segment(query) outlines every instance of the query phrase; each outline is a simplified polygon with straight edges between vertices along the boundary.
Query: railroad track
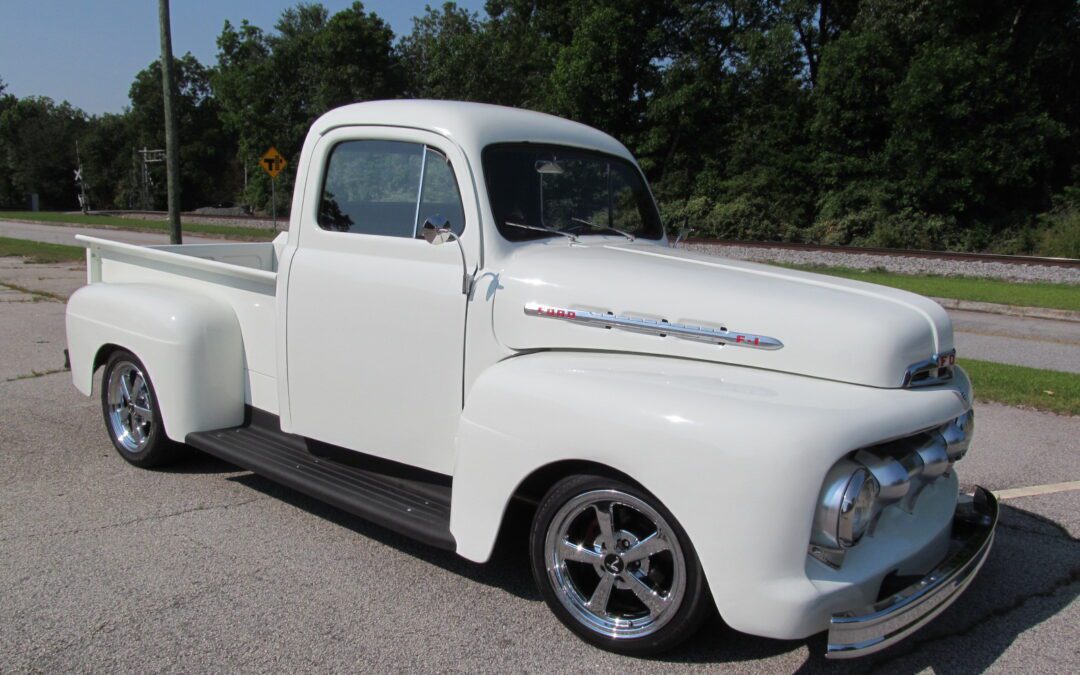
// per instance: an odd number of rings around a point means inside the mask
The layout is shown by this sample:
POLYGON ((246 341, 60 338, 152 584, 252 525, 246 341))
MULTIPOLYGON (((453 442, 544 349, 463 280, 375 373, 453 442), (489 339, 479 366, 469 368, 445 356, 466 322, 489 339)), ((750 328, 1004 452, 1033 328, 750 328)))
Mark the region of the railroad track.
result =
MULTIPOLYGON (((976 262, 992 262, 1016 265, 1033 265, 1061 267, 1075 269, 1080 268, 1080 259, 985 253, 976 253, 866 247, 853 247, 783 242, 768 242, 690 238, 683 243, 703 245, 734 246, 768 249, 785 249, 815 252, 827 252, 935 259, 976 262)), ((217 216, 206 214, 182 213, 184 219, 224 219, 247 220, 269 223, 269 219, 260 216, 246 215, 217 216)), ((165 217, 168 213, 164 211, 145 211, 111 210, 99 212, 103 215, 151 215, 165 217)), ((282 218, 280 222, 287 222, 287 218, 282 218)))
POLYGON ((900 249, 864 247, 853 247, 781 242, 762 242, 689 238, 683 243, 700 245, 731 246, 768 249, 785 249, 815 252, 828 252, 882 256, 906 257, 978 262, 992 262, 1016 265, 1031 265, 1080 268, 1080 259, 1015 255, 900 249))
MULTIPOLYGON (((182 219, 224 219, 247 220, 259 222, 270 222, 272 218, 246 214, 228 215, 218 215, 201 213, 185 212, 181 212, 182 219)), ((169 215, 167 211, 116 210, 111 210, 92 211, 90 215, 115 216, 151 216, 165 218, 169 215)), ((287 216, 279 216, 279 222, 287 220, 287 216)))

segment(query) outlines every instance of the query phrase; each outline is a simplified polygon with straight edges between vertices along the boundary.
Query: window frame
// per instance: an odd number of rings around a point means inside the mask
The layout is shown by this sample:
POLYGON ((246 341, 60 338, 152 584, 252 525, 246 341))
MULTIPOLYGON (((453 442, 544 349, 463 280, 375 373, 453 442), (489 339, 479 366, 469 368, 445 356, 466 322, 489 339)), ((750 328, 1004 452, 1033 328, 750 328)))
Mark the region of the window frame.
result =
POLYGON ((325 158, 315 211, 315 224, 318 230, 325 233, 365 236, 407 240, 421 240, 419 231, 420 225, 418 221, 423 197, 428 152, 433 152, 445 161, 450 171, 462 218, 461 230, 459 236, 465 232, 468 222, 460 183, 452 161, 447 153, 438 147, 423 141, 407 140, 388 138, 354 138, 335 141, 325 154, 325 158), (419 182, 416 191, 413 232, 411 237, 384 234, 361 231, 340 231, 324 226, 322 222, 322 207, 334 155, 340 146, 353 143, 372 143, 398 143, 422 147, 419 182))

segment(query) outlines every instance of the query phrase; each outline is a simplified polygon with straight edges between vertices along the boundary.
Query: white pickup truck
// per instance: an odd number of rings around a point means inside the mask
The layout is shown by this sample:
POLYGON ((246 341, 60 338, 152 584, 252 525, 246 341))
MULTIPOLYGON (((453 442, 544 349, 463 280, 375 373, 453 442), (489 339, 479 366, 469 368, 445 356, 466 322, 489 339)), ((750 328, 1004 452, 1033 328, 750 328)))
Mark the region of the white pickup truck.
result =
POLYGON ((789 640, 829 630, 828 656, 857 657, 899 641, 943 611, 973 579, 990 550, 999 507, 981 487, 961 495, 954 465, 967 451, 972 433, 971 384, 955 362, 951 322, 940 306, 920 296, 867 284, 671 249, 644 176, 626 147, 595 129, 539 113, 477 104, 425 101, 359 103, 331 111, 313 123, 300 157, 288 231, 270 243, 139 247, 86 237, 89 282, 67 304, 67 335, 74 386, 89 396, 99 367, 104 424, 120 456, 136 466, 157 466, 188 445, 475 562, 488 560, 511 499, 535 505, 529 550, 535 579, 551 610, 572 630, 594 645, 629 654, 656 653, 685 639, 716 609, 735 630, 789 640))

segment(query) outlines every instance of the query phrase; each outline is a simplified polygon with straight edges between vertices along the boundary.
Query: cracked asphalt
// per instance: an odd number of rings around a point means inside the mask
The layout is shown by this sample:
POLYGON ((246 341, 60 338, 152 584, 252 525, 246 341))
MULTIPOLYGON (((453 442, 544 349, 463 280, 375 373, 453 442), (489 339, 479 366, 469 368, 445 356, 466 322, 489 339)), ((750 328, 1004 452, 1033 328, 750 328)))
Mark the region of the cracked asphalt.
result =
MULTIPOLYGON (((166 471, 142 471, 118 458, 105 435, 98 400, 79 396, 62 368, 63 305, 36 290, 64 297, 80 284, 84 273, 78 266, 31 266, 0 260, 0 379, 0 672, 110 671, 131 672, 316 671, 552 671, 923 672, 1080 672, 1080 490, 1004 501, 1001 525, 989 561, 962 599, 910 639, 876 656, 843 664, 823 660, 824 635, 788 643, 736 634, 715 617, 686 646, 658 659, 628 659, 592 649, 571 636, 550 614, 533 588, 524 551, 526 514, 513 515, 492 561, 480 566, 409 540, 206 456, 196 455, 166 471)), ((974 448, 960 466, 961 480, 998 489, 1080 480, 1080 419, 981 403, 974 448)))

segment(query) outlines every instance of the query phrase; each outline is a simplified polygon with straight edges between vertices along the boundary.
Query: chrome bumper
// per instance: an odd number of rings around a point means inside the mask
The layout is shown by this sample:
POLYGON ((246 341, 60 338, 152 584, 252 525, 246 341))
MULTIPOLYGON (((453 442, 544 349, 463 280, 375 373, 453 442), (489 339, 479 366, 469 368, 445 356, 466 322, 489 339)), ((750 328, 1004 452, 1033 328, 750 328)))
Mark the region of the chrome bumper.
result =
POLYGON ((972 495, 961 495, 954 518, 952 534, 955 552, 921 580, 893 595, 868 606, 835 614, 831 617, 826 657, 832 659, 855 658, 879 651, 903 639, 933 619, 957 599, 975 577, 990 552, 998 517, 998 502, 991 492, 977 486, 972 495))

